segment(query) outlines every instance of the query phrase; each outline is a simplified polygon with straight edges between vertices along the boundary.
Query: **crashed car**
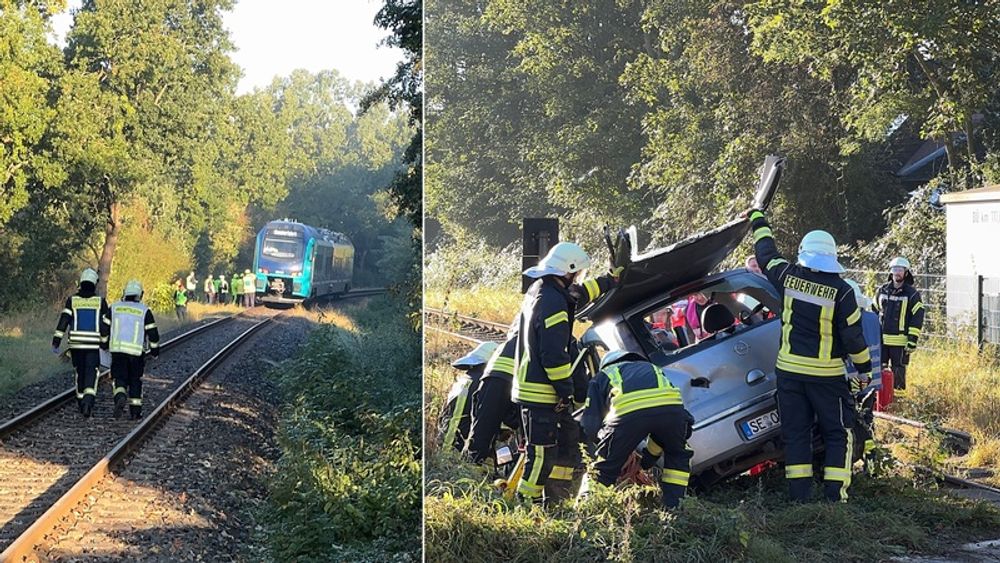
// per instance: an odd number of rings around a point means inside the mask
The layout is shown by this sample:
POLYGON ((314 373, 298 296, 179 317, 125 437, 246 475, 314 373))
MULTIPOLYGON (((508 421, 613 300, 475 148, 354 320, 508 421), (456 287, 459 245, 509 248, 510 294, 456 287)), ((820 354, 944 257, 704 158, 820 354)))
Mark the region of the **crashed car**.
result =
MULTIPOLYGON (((616 288, 577 314, 578 319, 594 322, 584 338, 584 344, 594 349, 642 351, 681 391, 685 406, 696 420, 688 443, 694 452, 691 462, 692 484, 704 486, 745 471, 761 462, 780 459, 783 451, 777 406, 775 366, 780 338, 780 303, 777 291, 767 278, 742 268, 716 272, 719 265, 745 240, 750 225, 746 219, 736 219, 714 230, 702 233, 662 249, 636 254, 636 229, 624 233, 616 245, 609 242, 613 253, 629 249, 631 256, 616 288), (688 322, 676 323, 682 315, 688 322)), ((773 196, 784 165, 779 157, 767 157, 753 205, 765 210, 773 196)))

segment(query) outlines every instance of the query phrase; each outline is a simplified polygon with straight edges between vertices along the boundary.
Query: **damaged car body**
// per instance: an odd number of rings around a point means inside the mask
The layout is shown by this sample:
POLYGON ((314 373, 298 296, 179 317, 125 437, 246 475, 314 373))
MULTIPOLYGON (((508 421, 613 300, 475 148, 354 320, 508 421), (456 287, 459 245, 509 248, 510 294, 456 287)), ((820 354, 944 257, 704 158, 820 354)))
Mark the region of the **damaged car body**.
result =
MULTIPOLYGON (((631 260, 623 272, 618 287, 576 314, 579 319, 593 322, 583 344, 608 350, 622 349, 643 352, 681 391, 685 406, 696 420, 688 443, 695 453, 691 461, 692 482, 703 486, 742 472, 764 461, 781 459, 780 419, 777 412, 775 367, 780 337, 780 303, 777 291, 765 277, 742 268, 717 273, 717 268, 746 238, 750 222, 741 218, 663 248, 641 254, 637 253, 635 227, 620 236, 611 253, 629 252, 631 260)), ((762 168, 754 205, 765 210, 773 197, 785 164, 783 158, 770 156, 762 168)))

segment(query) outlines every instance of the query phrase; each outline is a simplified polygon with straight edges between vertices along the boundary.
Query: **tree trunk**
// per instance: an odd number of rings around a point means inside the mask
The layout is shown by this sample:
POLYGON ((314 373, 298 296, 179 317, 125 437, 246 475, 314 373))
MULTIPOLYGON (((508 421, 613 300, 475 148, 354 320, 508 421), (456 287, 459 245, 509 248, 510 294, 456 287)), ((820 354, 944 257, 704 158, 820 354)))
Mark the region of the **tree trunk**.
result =
POLYGON ((112 272, 113 260, 117 244, 117 240, 120 232, 120 205, 117 201, 109 205, 109 213, 108 220, 105 226, 105 239, 99 262, 98 269, 100 279, 97 287, 97 291, 99 295, 107 297, 107 285, 112 272))

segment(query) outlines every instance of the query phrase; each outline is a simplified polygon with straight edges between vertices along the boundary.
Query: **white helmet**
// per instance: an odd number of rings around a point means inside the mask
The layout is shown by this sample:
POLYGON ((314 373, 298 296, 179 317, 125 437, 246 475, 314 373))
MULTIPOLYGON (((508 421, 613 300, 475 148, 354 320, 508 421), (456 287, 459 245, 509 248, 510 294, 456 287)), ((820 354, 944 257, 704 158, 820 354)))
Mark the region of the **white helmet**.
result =
POLYGON ((607 352, 602 358, 600 364, 600 369, 604 369, 611 364, 624 360, 626 357, 631 356, 631 359, 638 360, 644 359, 642 355, 638 353, 623 349, 618 349, 607 352))
POLYGON ((907 270, 911 270, 911 264, 906 258, 902 257, 896 257, 890 262, 889 267, 890 269, 894 267, 902 267, 907 270))
POLYGON ((560 242, 551 248, 544 258, 536 265, 524 271, 524 275, 533 278, 538 278, 548 275, 557 275, 562 276, 575 273, 589 268, 591 264, 590 256, 578 245, 570 242, 560 242))
POLYGON ((496 342, 485 341, 481 343, 469 353, 462 357, 454 361, 451 365, 454 367, 470 367, 487 363, 498 346, 496 342))
POLYGON ((837 250, 835 240, 827 231, 815 230, 806 234, 799 245, 798 264, 814 270, 830 273, 842 273, 846 270, 837 262, 837 250))
POLYGON ((861 310, 868 310, 872 303, 871 299, 864 295, 858 283, 854 279, 843 279, 853 290, 855 294, 857 304, 861 310))
POLYGON ((86 268, 81 274, 80 279, 80 283, 87 282, 92 283, 96 285, 98 283, 99 277, 97 272, 91 268, 86 268))
POLYGON ((125 286, 123 295, 126 297, 131 296, 140 297, 143 292, 142 286, 140 282, 136 280, 129 280, 125 286))

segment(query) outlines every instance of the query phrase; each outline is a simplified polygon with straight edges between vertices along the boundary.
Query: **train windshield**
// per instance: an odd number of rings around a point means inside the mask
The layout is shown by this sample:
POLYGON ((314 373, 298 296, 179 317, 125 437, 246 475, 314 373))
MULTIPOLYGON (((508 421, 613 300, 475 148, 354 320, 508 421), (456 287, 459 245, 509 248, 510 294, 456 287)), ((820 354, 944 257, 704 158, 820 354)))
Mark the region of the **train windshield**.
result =
POLYGON ((301 260, 302 256, 303 244, 301 240, 293 240, 271 237, 269 236, 264 239, 261 252, 261 255, 283 261, 301 260))

